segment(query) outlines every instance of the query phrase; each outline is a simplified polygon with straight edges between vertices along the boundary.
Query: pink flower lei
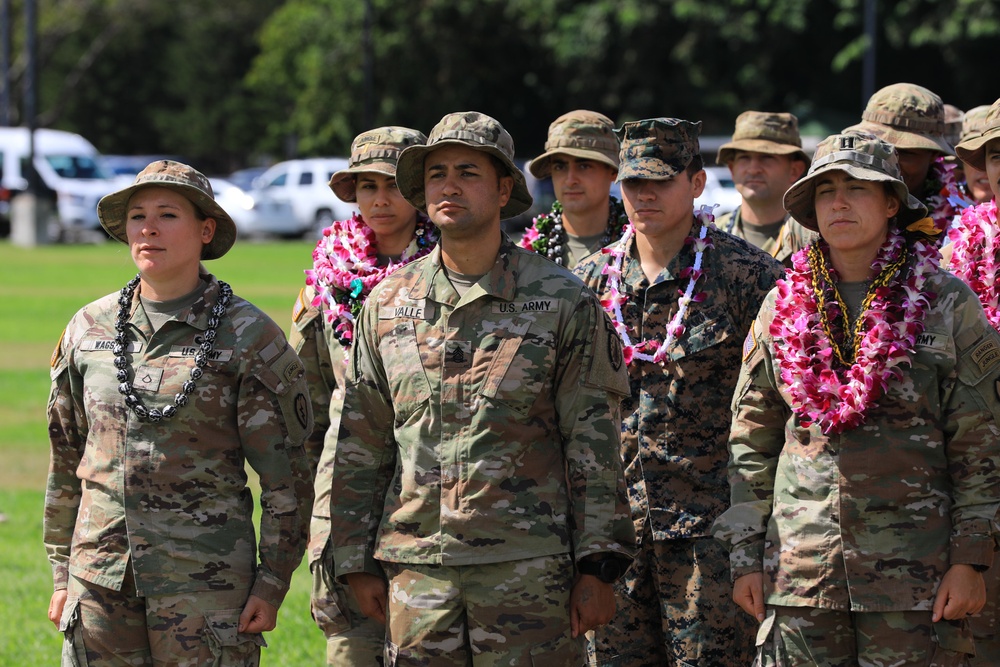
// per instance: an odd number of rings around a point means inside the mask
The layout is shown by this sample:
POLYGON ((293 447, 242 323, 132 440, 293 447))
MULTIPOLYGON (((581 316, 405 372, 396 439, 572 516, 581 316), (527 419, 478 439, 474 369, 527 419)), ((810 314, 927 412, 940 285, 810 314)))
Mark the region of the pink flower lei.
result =
MULTIPOLYGON (((925 184, 925 191, 930 192, 925 201, 930 216, 933 220, 936 228, 942 232, 947 231, 954 218, 960 213, 961 209, 957 203, 967 199, 962 193, 954 173, 957 166, 953 163, 946 161, 943 156, 938 156, 931 164, 925 184)), ((943 235, 938 238, 943 241, 943 235)))
POLYGON ((774 320, 769 328, 781 376, 791 396, 792 409, 804 425, 818 423, 825 434, 838 433, 864 424, 868 412, 886 392, 890 382, 901 380, 917 338, 924 331, 924 314, 935 295, 926 290, 928 279, 937 271, 939 255, 936 247, 920 240, 914 241, 908 250, 903 234, 893 228, 872 265, 873 282, 864 301, 853 335, 849 338, 845 309, 836 287, 837 276, 828 259, 828 247, 822 239, 795 254, 786 278, 778 280, 774 320), (913 253, 912 270, 907 270, 909 252, 913 253))
POLYGON ((424 214, 418 212, 413 239, 401 255, 400 260, 385 266, 378 266, 376 235, 357 212, 349 220, 337 221, 325 229, 313 252, 313 268, 305 271, 306 283, 315 287, 316 295, 311 305, 322 308, 328 324, 334 325, 334 336, 345 348, 351 345, 355 320, 365 299, 373 287, 399 268, 429 253, 439 239, 437 229, 424 214))
POLYGON ((960 225, 948 232, 953 244, 953 253, 951 261, 951 271, 968 285, 977 295, 992 326, 1000 332, 1000 287, 997 282, 1000 275, 1000 230, 997 225, 997 205, 995 199, 979 205, 966 208, 962 213, 960 225))
POLYGON ((689 278, 686 288, 679 292, 678 310, 666 327, 666 337, 662 343, 651 339, 632 343, 620 308, 629 296, 622 290, 621 277, 626 253, 635 234, 635 228, 630 222, 625 228, 623 237, 615 244, 601 251, 612 256, 612 261, 602 269, 602 274, 609 276, 607 284, 608 297, 600 301, 622 339, 625 362, 630 364, 635 359, 662 364, 670 350, 685 330, 683 319, 690 303, 704 301, 705 293, 694 293, 695 286, 702 273, 704 251, 713 247, 712 240, 707 237, 708 227, 714 223, 713 206, 701 206, 695 215, 701 225, 697 237, 689 236, 685 238, 685 245, 693 245, 696 254, 693 266, 683 269, 679 276, 689 278))

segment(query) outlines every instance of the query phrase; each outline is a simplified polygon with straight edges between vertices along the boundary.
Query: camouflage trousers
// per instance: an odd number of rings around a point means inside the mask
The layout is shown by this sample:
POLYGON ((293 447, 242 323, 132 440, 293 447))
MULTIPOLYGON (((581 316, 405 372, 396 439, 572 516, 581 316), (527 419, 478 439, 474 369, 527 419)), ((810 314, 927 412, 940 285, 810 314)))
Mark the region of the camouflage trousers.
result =
POLYGON ((311 597, 311 613, 314 620, 327 639, 327 665, 339 667, 369 667, 383 664, 383 655, 385 643, 385 627, 377 621, 369 619, 362 614, 353 595, 347 587, 327 576, 328 570, 321 560, 312 565, 313 583, 311 597))
POLYGON ((89 667, 108 665, 199 667, 259 666, 261 649, 266 644, 261 634, 237 633, 238 620, 248 597, 248 590, 230 591, 198 591, 165 596, 139 597, 129 568, 121 591, 104 588, 75 577, 70 578, 67 599, 59 626, 64 635, 62 666, 89 667))
POLYGON ((998 628, 998 613, 1000 613, 1000 558, 995 558, 990 569, 983 574, 986 585, 987 600, 986 605, 980 614, 973 616, 969 620, 975 642, 976 655, 971 661, 972 667, 995 667, 1000 666, 1000 628, 998 628))
POLYGON ((770 606, 757 635, 757 656, 753 667, 967 667, 974 648, 968 620, 931 622, 931 611, 875 612, 849 612, 815 608, 770 606))
POLYGON ((728 553, 720 543, 710 537, 681 540, 654 541, 647 523, 637 557, 623 577, 615 585, 617 612, 612 622, 588 634, 588 659, 593 667, 661 667, 665 665, 712 667, 747 667, 752 659, 753 639, 757 623, 732 601, 728 553))
POLYGON ((570 637, 569 599, 574 577, 573 563, 569 554, 482 565, 440 566, 382 562, 389 581, 388 620, 389 639, 386 649, 386 666, 479 667, 510 666, 581 667, 584 663, 583 640, 570 637))

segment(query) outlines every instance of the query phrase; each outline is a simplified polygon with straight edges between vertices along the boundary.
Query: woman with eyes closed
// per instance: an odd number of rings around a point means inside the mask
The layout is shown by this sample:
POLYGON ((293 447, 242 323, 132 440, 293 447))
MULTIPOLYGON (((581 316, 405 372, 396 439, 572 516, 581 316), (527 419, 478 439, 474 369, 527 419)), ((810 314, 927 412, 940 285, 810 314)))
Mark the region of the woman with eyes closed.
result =
POLYGON ((744 345, 743 365, 734 398, 730 458, 731 508, 716 520, 713 533, 730 548, 735 601, 762 624, 757 636, 757 665, 965 665, 974 651, 968 617, 979 612, 986 601, 982 574, 993 560, 992 520, 1000 497, 1000 473, 997 469, 1000 362, 1000 340, 970 288, 938 266, 934 224, 901 180, 895 148, 872 135, 858 132, 831 136, 819 145, 808 174, 784 193, 785 209, 821 238, 793 257, 793 266, 767 297, 744 345))
POLYGON ((222 257, 235 243, 236 226, 216 202, 208 179, 189 165, 160 160, 143 169, 132 185, 103 198, 97 207, 100 221, 111 237, 127 245, 139 273, 120 291, 87 305, 72 318, 53 354, 48 412, 51 457, 45 505, 44 538, 55 580, 48 617, 65 634, 62 665, 258 665, 263 632, 274 629, 278 610, 305 549, 312 492, 310 469, 301 443, 313 424, 303 366, 277 324, 202 268, 202 261, 222 257), (260 475, 260 535, 257 541, 245 463, 260 475))

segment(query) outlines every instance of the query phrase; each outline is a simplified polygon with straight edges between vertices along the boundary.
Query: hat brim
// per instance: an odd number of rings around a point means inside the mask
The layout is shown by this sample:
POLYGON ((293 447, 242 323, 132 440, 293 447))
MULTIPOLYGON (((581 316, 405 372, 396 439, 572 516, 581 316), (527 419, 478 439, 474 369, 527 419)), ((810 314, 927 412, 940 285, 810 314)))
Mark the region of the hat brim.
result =
POLYGON ((956 148, 956 152, 959 158, 964 162, 981 171, 985 171, 985 152, 986 146, 989 142, 1000 138, 1000 125, 989 129, 960 143, 956 148))
POLYGON ((429 153, 444 146, 453 145, 468 148, 495 156, 504 164, 514 181, 513 189, 509 201, 501 208, 500 215, 501 219, 512 218, 528 210, 532 206, 533 200, 527 187, 524 175, 518 167, 501 151, 495 147, 474 145, 461 140, 445 139, 430 145, 415 145, 406 148, 399 156, 396 169, 396 179, 397 187, 404 198, 420 211, 426 212, 426 203, 424 189, 424 160, 429 153))
POLYGON ((943 136, 938 137, 891 127, 869 121, 863 121, 858 124, 844 129, 843 133, 860 131, 870 133, 891 144, 897 149, 916 150, 926 150, 935 151, 945 155, 955 155, 955 151, 947 142, 943 136))
POLYGON ((796 220, 809 230, 819 232, 818 222, 815 213, 815 192, 817 177, 832 171, 841 171, 856 179, 860 180, 890 183, 900 202, 900 209, 896 216, 900 224, 904 227, 927 216, 927 209, 920 201, 910 194, 903 182, 879 171, 863 167, 851 162, 831 162, 822 166, 793 184, 784 194, 783 203, 785 210, 796 220))
POLYGON ((127 245, 128 241, 126 227, 128 202, 134 193, 143 188, 160 187, 175 191, 184 196, 206 216, 216 221, 216 227, 212 241, 207 244, 203 253, 203 259, 207 260, 216 259, 225 255, 234 244, 237 237, 237 228, 231 216, 213 199, 194 186, 168 181, 147 181, 142 183, 132 185, 103 197, 98 204, 97 210, 100 223, 110 236, 127 245))
POLYGON ((616 182, 621 182, 628 179, 665 180, 673 178, 685 170, 692 160, 689 160, 682 168, 674 169, 661 159, 654 157, 627 159, 619 169, 616 182))
POLYGON ((764 139, 745 139, 732 141, 721 146, 717 154, 716 163, 720 165, 726 165, 735 158, 735 151, 753 152, 776 155, 789 155, 806 163, 807 169, 811 161, 808 155, 800 147, 764 139))
POLYGON ((373 162, 363 165, 359 165, 335 172, 329 182, 329 187, 340 200, 349 203, 356 203, 356 178, 358 174, 367 172, 372 173, 377 173, 392 177, 396 176, 396 164, 387 162, 373 162))
POLYGON ((616 171, 620 168, 617 159, 613 159, 606 155, 597 151, 579 148, 565 147, 548 151, 530 161, 526 166, 529 172, 537 179, 543 179, 551 176, 551 161, 557 155, 567 155, 575 158, 591 160, 605 164, 616 171))

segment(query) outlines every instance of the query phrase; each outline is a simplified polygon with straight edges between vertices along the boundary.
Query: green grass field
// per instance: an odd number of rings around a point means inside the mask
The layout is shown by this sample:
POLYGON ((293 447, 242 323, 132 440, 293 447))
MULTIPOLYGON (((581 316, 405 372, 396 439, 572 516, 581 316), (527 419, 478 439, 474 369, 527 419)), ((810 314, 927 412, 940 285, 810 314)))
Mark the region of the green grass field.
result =
MULTIPOLYGON (((88 302, 121 288, 136 272, 125 245, 111 242, 98 245, 53 246, 25 249, 0 242, 0 461, 0 511, 6 518, 0 525, 0 629, 0 667, 48 666, 60 663, 61 636, 47 619, 46 611, 51 591, 51 576, 41 539, 41 523, 48 455, 45 410, 49 387, 49 359, 62 330, 72 315, 88 302)), ((288 332, 292 304, 304 279, 302 271, 311 261, 312 242, 298 242, 239 243, 223 258, 207 263, 207 268, 231 285, 236 293, 259 306, 288 332)), ((322 665, 325 661, 325 641, 309 615, 309 573, 304 563, 293 579, 292 588, 280 610, 277 630, 265 635, 270 646, 262 654, 262 665, 322 665)))

